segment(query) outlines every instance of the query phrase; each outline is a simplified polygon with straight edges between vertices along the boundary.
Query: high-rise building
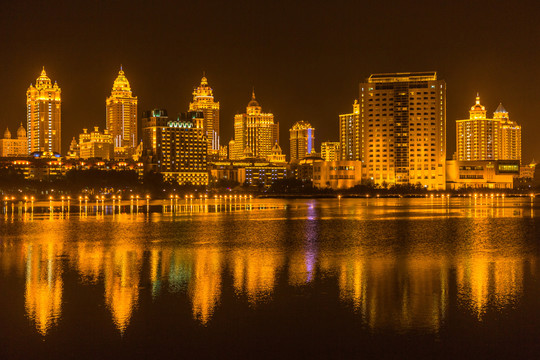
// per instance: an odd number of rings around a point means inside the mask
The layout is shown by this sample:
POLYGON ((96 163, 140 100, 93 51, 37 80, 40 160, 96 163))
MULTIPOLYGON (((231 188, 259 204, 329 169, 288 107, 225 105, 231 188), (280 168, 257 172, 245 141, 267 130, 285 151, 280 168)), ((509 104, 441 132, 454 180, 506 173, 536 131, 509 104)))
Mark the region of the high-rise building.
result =
POLYGON ((204 131, 204 114, 199 111, 188 111, 190 112, 180 114, 176 120, 167 121, 167 127, 162 127, 161 122, 164 116, 154 116, 156 123, 156 127, 161 128, 161 140, 156 136, 157 155, 153 159, 156 170, 162 173, 165 180, 181 184, 208 185, 207 150, 207 140, 204 131))
POLYGON ((109 160, 113 158, 114 153, 113 138, 106 128, 103 133, 99 132, 99 127, 96 126, 92 132, 88 132, 87 129, 83 129, 83 133, 79 135, 79 159, 100 158, 104 160, 109 160))
POLYGON ((360 123, 360 105, 356 99, 353 105, 353 109, 352 113, 339 115, 340 146, 341 152, 340 156, 342 160, 360 160, 361 154, 360 148, 361 148, 360 136, 361 132, 360 123))
POLYGON ((138 144, 137 133, 137 97, 132 96, 132 92, 129 82, 124 73, 122 66, 117 77, 113 84, 111 96, 106 99, 106 121, 107 129, 112 136, 114 147, 114 154, 115 158, 125 159, 130 157, 133 153, 138 144))
POLYGON ((21 123, 17 131, 17 137, 12 139, 12 135, 8 128, 5 130, 3 139, 0 139, 0 157, 19 157, 28 155, 28 145, 27 140, 26 131, 21 123))
MULTIPOLYGON (((366 82, 360 84, 360 148, 360 158, 364 164, 366 176, 376 184, 402 185, 407 184, 420 184, 429 189, 445 189, 446 135, 446 83, 442 80, 437 80, 437 72, 421 72, 417 73, 396 73, 371 75, 366 82)), ((346 147, 341 151, 349 151, 346 147)))
POLYGON ((480 97, 477 95, 475 104, 471 107, 469 119, 456 120, 457 140, 457 160, 464 161, 489 160, 498 160, 500 152, 501 123, 500 119, 488 119, 486 109, 480 102, 480 97))
POLYGON ((212 156, 218 155, 220 150, 219 113, 219 102, 215 102, 212 89, 208 84, 207 78, 203 76, 200 84, 193 92, 193 100, 189 106, 189 111, 201 111, 204 115, 204 120, 203 124, 208 143, 208 154, 212 156))
POLYGON ((480 104, 480 98, 477 94, 475 105, 471 107, 469 119, 456 120, 457 138, 457 160, 465 161, 488 160, 521 160, 521 127, 514 121, 510 120, 509 115, 501 103, 494 113, 493 118, 487 118, 487 112, 485 107, 480 104))
POLYGON ((41 74, 37 79, 35 86, 31 84, 26 93, 27 115, 27 127, 28 153, 37 152, 61 153, 61 90, 56 82, 52 84, 43 67, 41 74))
POLYGON ((340 160, 340 142, 322 142, 321 145, 321 158, 326 161, 336 161, 340 160))
POLYGON ((314 152, 314 140, 315 128, 312 127, 310 123, 302 120, 295 123, 291 129, 289 130, 290 134, 290 151, 291 161, 297 161, 302 159, 314 152))
POLYGON ((274 123, 274 115, 271 113, 263 113, 260 105, 256 99, 253 90, 251 101, 247 104, 246 113, 235 115, 234 124, 234 132, 235 136, 234 140, 233 149, 229 148, 231 159, 240 159, 248 156, 247 153, 254 157, 261 158, 265 158, 271 155, 274 144, 279 142, 279 123, 274 123))
POLYGON ((152 110, 143 112, 142 123, 143 159, 144 157, 147 170, 159 171, 163 157, 163 135, 164 131, 168 126, 169 119, 167 114, 167 110, 163 109, 154 109, 152 110))
POLYGON ((501 124, 501 132, 500 159, 503 160, 519 160, 521 163, 521 126, 509 118, 509 114, 501 103, 499 105, 494 113, 494 120, 500 120, 501 124))

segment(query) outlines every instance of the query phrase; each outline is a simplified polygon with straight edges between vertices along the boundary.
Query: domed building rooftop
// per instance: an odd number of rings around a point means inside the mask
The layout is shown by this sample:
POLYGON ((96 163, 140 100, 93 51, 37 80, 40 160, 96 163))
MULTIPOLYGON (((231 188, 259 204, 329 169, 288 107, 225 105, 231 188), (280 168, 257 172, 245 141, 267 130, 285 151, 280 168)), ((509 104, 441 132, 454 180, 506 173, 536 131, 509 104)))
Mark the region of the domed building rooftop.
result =
POLYGON ((476 99, 476 104, 471 107, 471 111, 485 111, 485 107, 484 106, 480 104, 480 98, 479 94, 477 94, 476 99))
POLYGON ((10 130, 9 132, 9 128, 6 127, 6 130, 5 130, 3 138, 6 139, 11 139, 12 136, 10 130))
POLYGON ((27 133, 25 129, 22 124, 21 122, 20 125, 17 131, 17 137, 20 138, 26 138, 27 134, 27 133))
POLYGON ((131 92, 131 90, 129 82, 124 73, 122 66, 121 65, 118 75, 113 84, 113 91, 120 91, 131 92))
POLYGON ((248 103, 248 107, 260 107, 260 105, 256 99, 254 90, 253 88, 252 94, 252 98, 250 102, 248 103))
POLYGON ((274 147, 273 145, 273 147, 271 151, 273 152, 271 153, 277 153, 281 154, 282 153, 282 149, 281 148, 277 142, 276 140, 274 147))
POLYGON ((36 80, 36 87, 40 88, 45 87, 50 87, 51 85, 51 81, 49 77, 48 77, 44 68, 44 66, 40 75, 36 80))

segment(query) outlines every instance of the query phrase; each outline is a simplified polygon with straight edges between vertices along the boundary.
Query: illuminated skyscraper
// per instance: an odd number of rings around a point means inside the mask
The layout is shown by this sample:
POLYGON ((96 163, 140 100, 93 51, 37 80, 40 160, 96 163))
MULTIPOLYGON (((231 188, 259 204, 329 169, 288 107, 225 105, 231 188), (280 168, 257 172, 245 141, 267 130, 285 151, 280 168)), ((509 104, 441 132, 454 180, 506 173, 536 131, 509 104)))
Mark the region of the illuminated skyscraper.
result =
POLYGON ((487 160, 498 160, 500 149, 501 124, 500 119, 488 119, 486 116, 486 108, 481 104, 479 95, 477 95, 475 104, 471 107, 469 119, 459 120, 456 121, 457 136, 457 160, 464 161, 487 160))
POLYGON ((271 113, 262 113, 260 104, 256 101, 254 90, 251 99, 246 109, 246 113, 235 115, 234 124, 235 137, 234 142, 234 148, 229 150, 231 159, 239 159, 244 158, 247 148, 252 156, 261 158, 265 158, 271 155, 274 144, 279 142, 279 123, 274 123, 274 115, 271 113))
POLYGON ((213 90, 208 84, 207 78, 203 76, 200 85, 193 91, 193 102, 190 102, 189 111, 201 111, 204 115, 204 120, 203 124, 208 143, 208 155, 217 155, 220 149, 219 128, 219 102, 214 102, 213 90))
POLYGON ((115 158, 126 158, 132 155, 138 144, 137 135, 137 97, 132 96, 132 93, 128 79, 125 77, 124 72, 121 67, 117 77, 113 84, 111 95, 106 101, 106 111, 107 129, 113 138, 115 158))
POLYGON ((340 160, 340 142, 322 142, 321 145, 321 158, 326 161, 336 161, 340 160))
POLYGON ((469 119, 459 120, 456 121, 457 135, 457 160, 465 161, 486 160, 521 160, 521 128, 516 122, 509 119, 509 114, 500 103, 492 119, 488 119, 486 110, 484 106, 480 104, 480 98, 477 94, 475 106, 471 107, 469 119))
POLYGON ((176 121, 168 121, 167 127, 162 129, 161 143, 157 146, 161 148, 161 155, 156 158, 157 166, 157 170, 162 173, 165 180, 181 184, 208 185, 207 152, 207 139, 205 135, 203 126, 204 116, 202 112, 188 112, 180 114, 176 121))
POLYGON ((150 111, 143 111, 142 121, 143 158, 148 170, 158 171, 163 157, 163 134, 168 125, 169 120, 168 119, 167 110, 163 109, 155 109, 150 111))
POLYGON ((290 151, 291 161, 297 161, 302 159, 314 152, 314 137, 315 129, 307 122, 302 120, 295 123, 290 130, 290 151))
POLYGON ((509 114, 501 104, 499 105, 494 113, 494 120, 500 120, 501 124, 501 134, 500 157, 501 160, 521 160, 521 127, 514 121, 509 119, 509 114))
POLYGON ((53 86, 43 67, 41 74, 37 79, 35 87, 31 84, 26 93, 27 115, 27 126, 28 152, 61 152, 61 90, 55 81, 53 86))
POLYGON ((366 168, 366 176, 376 184, 386 183, 390 185, 419 184, 429 189, 445 189, 446 137, 446 83, 442 80, 438 80, 436 72, 423 72, 419 73, 405 73, 375 74, 370 76, 365 83, 360 84, 360 136, 361 149, 360 158, 366 168))
POLYGON ((340 156, 342 160, 360 160, 361 155, 360 148, 360 106, 356 99, 353 105, 353 112, 351 113, 339 115, 340 144, 341 152, 340 156))

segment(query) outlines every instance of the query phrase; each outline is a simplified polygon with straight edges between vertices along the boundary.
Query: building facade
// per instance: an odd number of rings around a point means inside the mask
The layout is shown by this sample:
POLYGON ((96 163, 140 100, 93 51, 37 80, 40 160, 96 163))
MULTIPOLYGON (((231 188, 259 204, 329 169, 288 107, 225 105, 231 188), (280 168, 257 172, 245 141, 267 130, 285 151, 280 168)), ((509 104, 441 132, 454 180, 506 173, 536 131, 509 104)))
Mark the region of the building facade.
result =
POLYGON ((350 188, 356 185, 360 185, 362 180, 362 161, 341 160, 339 161, 317 161, 313 163, 313 186, 319 188, 345 189, 350 188))
POLYGON ((311 124, 307 122, 302 120, 295 123, 289 131, 290 133, 290 158, 291 162, 295 162, 300 160, 310 155, 314 152, 315 146, 314 140, 315 138, 315 129, 311 124))
POLYGON ((489 160, 521 160, 521 127, 514 121, 510 120, 509 115, 501 103, 494 113, 493 118, 487 118, 487 113, 486 109, 480 102, 480 98, 477 94, 475 105, 471 107, 469 119, 456 120, 457 138, 457 160, 464 161, 489 160))
POLYGON ((17 131, 17 137, 13 138, 11 133, 7 127, 5 131, 3 139, 0 139, 0 157, 23 157, 28 156, 28 146, 27 137, 26 131, 21 123, 17 131))
POLYGON ((359 118, 360 148, 360 157, 366 167, 366 177, 375 184, 402 185, 413 185, 420 184, 428 189, 445 189, 446 133, 446 83, 438 79, 436 72, 421 72, 419 73, 405 73, 375 74, 370 76, 365 83, 360 84, 359 118))
POLYGON ((26 93, 27 129, 27 139, 28 153, 36 152, 61 153, 61 90, 56 82, 53 85, 44 68, 37 79, 35 86, 31 84, 26 93))
POLYGON ((272 149, 275 143, 279 143, 279 124, 274 122, 274 115, 271 113, 263 113, 260 103, 256 100, 254 90, 251 99, 246 109, 246 113, 235 115, 234 124, 234 142, 231 149, 231 143, 229 143, 229 155, 231 159, 240 159, 245 158, 247 153, 254 157, 264 159, 271 155, 272 149))
POLYGON ((79 159, 99 158, 105 160, 111 160, 114 156, 114 149, 112 136, 106 128, 103 133, 99 132, 99 127, 96 126, 92 132, 88 132, 88 129, 83 129, 83 133, 79 135, 79 159))
POLYGON ((499 158, 503 160, 517 160, 521 161, 521 127, 514 121, 509 118, 509 114, 501 103, 499 105, 494 113, 494 120, 499 120, 501 124, 500 134, 501 132, 500 154, 499 158))
POLYGON ((454 190, 464 188, 479 189, 483 188, 494 189, 512 189, 514 184, 514 179, 520 175, 520 165, 518 160, 479 160, 471 161, 449 160, 447 163, 447 188, 454 190))
POLYGON ((321 145, 321 158, 326 161, 336 161, 341 159, 340 154, 340 142, 322 142, 321 145))
POLYGON ((204 116, 203 126, 208 143, 208 154, 211 156, 219 155, 220 145, 220 134, 219 129, 220 125, 219 116, 219 111, 220 107, 219 102, 214 101, 213 90, 208 84, 207 78, 203 76, 200 84, 193 92, 193 100, 189 106, 189 111, 201 111, 204 116))
POLYGON ((144 111, 141 121, 142 125, 142 135, 143 149, 142 156, 145 160, 146 170, 159 171, 163 157, 163 134, 168 126, 169 120, 166 109, 154 109, 152 110, 144 111))
POLYGON ((129 82, 124 73, 123 69, 121 68, 113 84, 111 94, 106 100, 106 119, 107 129, 113 139, 115 158, 126 159, 130 157, 133 153, 138 144, 137 131, 137 109, 138 99, 132 95, 132 91, 129 82))
POLYGON ((341 149, 340 158, 343 160, 361 160, 361 144, 360 109, 360 105, 357 100, 354 101, 352 113, 344 114, 339 115, 340 148, 341 149))
POLYGON ((488 119, 486 109, 480 102, 480 98, 477 94, 476 102, 471 108, 469 112, 469 119, 456 120, 457 142, 457 153, 456 160, 463 161, 492 160, 498 160, 500 154, 501 124, 500 119, 488 119))
POLYGON ((185 184, 200 185, 208 185, 207 152, 207 140, 204 129, 204 114, 201 112, 189 112, 185 113, 181 113, 175 121, 168 121, 167 126, 162 129, 162 135, 161 144, 157 143, 161 149, 160 155, 154 159, 157 170, 163 174, 165 180, 172 182, 176 182, 181 185, 185 184))

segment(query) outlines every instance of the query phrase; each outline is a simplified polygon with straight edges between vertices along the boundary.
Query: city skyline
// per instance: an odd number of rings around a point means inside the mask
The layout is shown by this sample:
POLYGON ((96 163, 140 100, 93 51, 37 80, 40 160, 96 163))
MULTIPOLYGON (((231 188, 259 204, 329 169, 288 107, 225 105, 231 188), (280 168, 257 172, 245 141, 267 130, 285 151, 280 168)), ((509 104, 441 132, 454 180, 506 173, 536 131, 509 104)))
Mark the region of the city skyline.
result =
MULTIPOLYGON (((456 135, 449 133, 449 126, 454 127, 454 133, 457 131, 457 126, 456 121, 461 121, 461 119, 447 119, 446 124, 446 141, 447 151, 446 158, 451 159, 455 151, 456 155, 458 151, 458 146, 455 140, 457 139, 456 135), (450 144, 449 141, 454 137, 453 141, 450 144), (452 149, 450 153, 450 149, 452 149)), ((344 118, 342 117, 352 114, 343 114, 343 112, 336 115, 337 119, 335 124, 338 130, 337 139, 325 139, 319 140, 318 147, 314 150, 320 150, 320 146, 322 142, 329 141, 340 141, 340 126, 344 126, 342 123, 344 118)), ((136 133, 140 133, 142 129, 141 121, 144 116, 144 111, 150 111, 150 109, 142 109, 138 108, 136 118, 136 122, 137 128, 136 133)), ((201 83, 206 86, 211 95, 210 96, 213 100, 213 89, 207 85, 208 81, 205 72, 203 72, 201 83)), ((93 122, 95 123, 90 126, 82 128, 93 128, 97 126, 104 128, 108 127, 107 126, 107 121, 108 114, 106 113, 105 125, 102 125, 99 121, 93 122)), ((64 149, 69 149, 70 147, 71 140, 62 137, 61 142, 63 150, 64 149)), ((120 65, 120 70, 114 82, 116 84, 118 81, 119 77, 124 77, 123 78, 127 83, 127 79, 125 79, 122 65, 120 65)), ((196 94, 201 91, 201 85, 197 85, 193 86, 193 90, 194 89, 192 94, 196 94)), ((221 145, 226 146, 230 140, 234 140, 234 133, 229 140, 225 141, 221 138, 221 145)), ((534 159, 534 153, 530 159, 526 158, 522 158, 523 163, 527 163, 532 159, 534 159)), ((354 99, 353 109, 358 106, 358 99, 354 99)), ((41 76, 37 78, 43 77, 45 72, 45 66, 42 66, 41 76)), ((139 136, 136 141, 137 144, 142 142, 142 136, 139 136)), ((188 104, 187 108, 192 109, 194 105, 192 102, 188 104)), ((13 125, 9 124, 1 124, 6 129, 13 125)), ((80 130, 69 139, 72 139, 73 137, 77 138, 81 130, 80 130)), ((305 120, 299 120, 292 123, 291 128, 295 124, 305 120)), ((128 82, 127 86, 129 94, 131 93, 131 89, 128 82)), ((235 129, 234 128, 234 117, 231 123, 231 128, 235 129)), ((497 108, 499 108, 502 106, 502 102, 499 102, 497 108)), ((133 97, 133 98, 137 104, 137 96, 133 97)), ((241 111, 238 111, 234 116, 241 114, 241 111)), ((218 113, 219 111, 219 101, 216 103, 218 107, 218 113)), ((524 142, 521 142, 521 147, 525 146, 524 142)), ((477 91, 476 95, 478 100, 479 93, 477 91)), ((177 111, 178 115, 184 111, 177 111)), ((279 130, 279 135, 281 135, 282 130, 279 130)), ((360 155, 359 153, 353 156, 354 157, 360 155)), ((369 77, 365 79, 369 82, 369 77)), ((363 83, 359 83, 360 88, 363 83)), ((400 74, 408 74, 404 72, 405 73, 397 73, 400 74)), ((506 109, 502 109, 507 113, 506 109)), ((221 129, 222 125, 218 131, 218 133, 221 129)), ((65 154, 68 150, 64 150, 65 154)), ((357 146, 361 145, 358 142, 357 146)), ((357 153, 360 150, 355 150, 357 153)), ((113 93, 114 91, 114 85, 113 86, 113 93)), ((254 93, 254 87, 252 92, 254 93)), ((110 96, 107 100, 109 101, 110 96)), ((524 153, 523 149, 521 152, 524 153)), ((219 125, 219 120, 217 122, 219 125)), ((286 134, 287 136, 290 134, 286 134)), ((219 138, 219 134, 217 137, 219 138)), ((152 108, 155 109, 156 107, 152 108)), ((219 118, 219 112, 218 115, 219 118)))
POLYGON ((458 6, 441 5, 437 7, 421 2, 412 6, 400 4, 391 7, 383 4, 313 4, 307 8, 299 4, 258 4, 253 10, 246 4, 186 4, 127 6, 121 1, 101 6, 88 3, 84 9, 71 4, 54 11, 31 0, 22 4, 10 4, 2 14, 0 33, 5 35, 6 58, 2 59, 0 70, 4 85, 0 91, 4 110, 0 117, 0 126, 14 129, 22 120, 20 95, 44 64, 49 74, 62 86, 63 138, 62 148, 66 149, 71 138, 79 133, 81 128, 105 127, 103 102, 121 63, 129 72, 131 85, 139 99, 139 112, 155 108, 167 108, 173 113, 185 111, 190 101, 190 94, 205 71, 220 107, 222 145, 232 137, 233 129, 227 125, 244 106, 246 92, 255 86, 258 95, 281 122, 280 136, 283 140, 293 123, 302 119, 308 121, 328 138, 319 138, 320 142, 338 140, 337 115, 348 111, 357 94, 357 86, 371 73, 435 70, 448 83, 448 155, 455 150, 455 120, 465 117, 472 97, 479 91, 487 108, 495 109, 501 101, 523 129, 523 159, 527 162, 540 153, 540 145, 532 140, 540 128, 531 106, 540 95, 537 90, 519 91, 539 75, 537 65, 540 53, 530 46, 530 40, 540 35, 532 20, 533 2, 523 2, 521 6, 480 2, 458 6), (398 28, 419 21, 406 37, 395 36, 398 28), (506 26, 493 29, 493 21, 503 13, 506 26), (169 55, 157 57, 150 49, 160 48, 169 55), (86 17, 96 24, 94 31, 88 33, 86 17), (196 14, 178 23, 178 14, 196 14), (197 17, 205 14, 205 26, 198 26, 197 17), (285 17, 273 28, 270 18, 285 17), (385 13, 384 26, 379 26, 379 13, 385 13), (198 56, 178 56, 187 50, 198 56), (365 13, 360 24, 354 19, 365 13), (265 16, 250 16, 251 11, 265 16), (150 26, 140 27, 143 20, 150 26))

